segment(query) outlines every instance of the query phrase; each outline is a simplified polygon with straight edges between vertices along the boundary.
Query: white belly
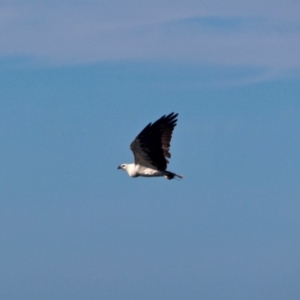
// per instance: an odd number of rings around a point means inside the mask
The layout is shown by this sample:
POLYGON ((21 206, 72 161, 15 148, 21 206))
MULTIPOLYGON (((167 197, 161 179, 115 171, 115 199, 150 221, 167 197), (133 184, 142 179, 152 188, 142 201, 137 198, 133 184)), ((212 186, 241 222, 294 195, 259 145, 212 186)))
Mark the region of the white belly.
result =
POLYGON ((150 168, 141 166, 139 165, 137 165, 136 168, 137 172, 137 176, 152 177, 157 176, 161 176, 163 175, 162 172, 155 169, 150 168))

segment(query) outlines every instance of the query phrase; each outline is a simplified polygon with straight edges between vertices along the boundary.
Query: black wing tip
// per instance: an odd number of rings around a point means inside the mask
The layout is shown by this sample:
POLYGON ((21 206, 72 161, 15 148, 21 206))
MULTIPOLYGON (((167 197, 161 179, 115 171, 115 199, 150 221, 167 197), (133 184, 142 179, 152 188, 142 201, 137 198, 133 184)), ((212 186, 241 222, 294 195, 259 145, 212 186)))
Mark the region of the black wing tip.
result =
POLYGON ((163 116, 162 118, 164 118, 168 119, 173 118, 171 119, 178 117, 179 113, 171 112, 172 113, 163 116))
POLYGON ((167 115, 163 115, 158 121, 165 121, 172 122, 176 123, 177 122, 177 118, 179 114, 177 113, 173 112, 167 115))
POLYGON ((166 122, 170 124, 172 123, 174 127, 175 125, 176 127, 176 122, 178 121, 177 118, 179 114, 180 113, 171 112, 171 113, 166 115, 166 114, 164 115, 160 118, 154 122, 150 122, 144 129, 151 127, 153 124, 162 122, 166 122))

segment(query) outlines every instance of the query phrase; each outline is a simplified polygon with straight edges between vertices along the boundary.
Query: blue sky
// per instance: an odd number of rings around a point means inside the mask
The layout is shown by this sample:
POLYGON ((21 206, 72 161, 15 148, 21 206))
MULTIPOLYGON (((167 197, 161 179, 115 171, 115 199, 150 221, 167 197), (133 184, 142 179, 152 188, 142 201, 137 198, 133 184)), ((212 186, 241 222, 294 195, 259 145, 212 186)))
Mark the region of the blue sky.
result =
POLYGON ((299 4, 295 1, 219 1, 152 1, 148 4, 135 1, 25 1, 2 1, 0 7, 0 134, 2 143, 0 149, 0 266, 0 299, 146 299, 266 300, 299 299, 300 257, 299 227, 300 195, 300 139, 300 74, 299 69, 300 37, 299 4), (185 176, 184 180, 129 178, 126 173, 117 170, 118 164, 133 161, 128 145, 145 125, 172 111, 179 112, 179 120, 173 136, 169 169, 185 176))

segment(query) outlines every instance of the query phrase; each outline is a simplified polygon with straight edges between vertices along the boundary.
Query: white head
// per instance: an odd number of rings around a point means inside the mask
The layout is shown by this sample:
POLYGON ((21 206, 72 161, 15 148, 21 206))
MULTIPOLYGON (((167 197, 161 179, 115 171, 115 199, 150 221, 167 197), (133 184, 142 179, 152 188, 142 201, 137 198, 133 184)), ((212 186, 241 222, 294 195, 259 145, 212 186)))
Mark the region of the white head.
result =
POLYGON ((120 165, 119 165, 117 169, 119 169, 126 170, 128 165, 129 164, 122 164, 120 165))
POLYGON ((118 166, 118 169, 121 169, 125 171, 130 175, 128 176, 135 177, 137 176, 135 166, 132 162, 132 164, 122 164, 118 166))

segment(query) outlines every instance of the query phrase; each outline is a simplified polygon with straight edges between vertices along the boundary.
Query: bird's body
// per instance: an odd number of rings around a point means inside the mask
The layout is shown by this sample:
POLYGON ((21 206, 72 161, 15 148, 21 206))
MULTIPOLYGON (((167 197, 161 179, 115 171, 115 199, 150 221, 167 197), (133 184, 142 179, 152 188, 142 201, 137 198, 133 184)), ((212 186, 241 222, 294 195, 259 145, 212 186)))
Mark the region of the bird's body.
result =
POLYGON ((168 162, 167 158, 171 157, 169 150, 173 130, 176 125, 178 114, 171 113, 171 114, 162 117, 154 123, 149 123, 140 133, 131 144, 130 148, 134 154, 135 162, 130 164, 123 164, 118 167, 118 169, 126 170, 130 177, 137 177, 141 176, 146 177, 154 177, 163 176, 168 179, 173 179, 174 177, 183 178, 182 176, 167 170, 167 166, 168 162))
POLYGON ((124 168, 126 170, 130 177, 136 177, 140 176, 147 177, 153 177, 162 176, 163 174, 164 173, 160 171, 150 167, 146 167, 138 164, 130 163, 132 164, 122 164, 125 165, 124 168))

